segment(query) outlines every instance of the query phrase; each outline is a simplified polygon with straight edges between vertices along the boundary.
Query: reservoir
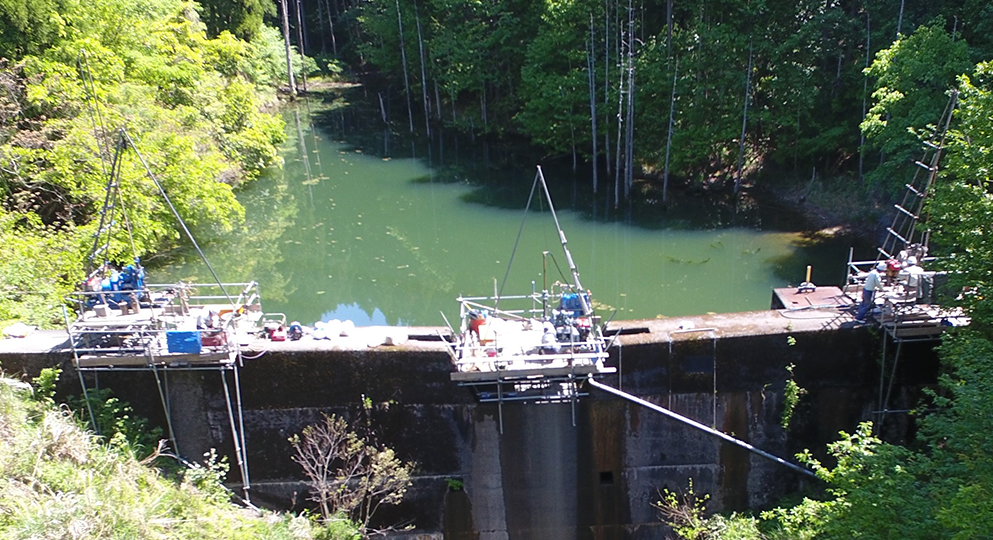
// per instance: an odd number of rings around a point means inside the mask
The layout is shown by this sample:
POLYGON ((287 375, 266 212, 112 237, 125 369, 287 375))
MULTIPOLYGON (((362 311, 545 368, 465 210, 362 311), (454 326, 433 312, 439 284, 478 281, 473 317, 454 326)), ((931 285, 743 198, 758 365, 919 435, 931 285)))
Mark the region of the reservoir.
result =
MULTIPOLYGON (((408 131, 406 122, 387 131, 377 110, 370 113, 356 106, 310 100, 283 111, 288 138, 281 151, 285 164, 242 189, 238 197, 246 209, 245 226, 202 242, 208 258, 224 282, 259 281, 265 311, 282 313, 307 325, 319 320, 350 319, 357 325, 444 325, 441 311, 457 325, 457 296, 491 296, 506 279, 502 295, 526 294, 557 281, 567 281, 569 271, 550 213, 536 202, 524 216, 536 165, 541 164, 584 287, 591 290, 595 306, 603 318, 638 319, 767 309, 772 288, 803 282, 806 264, 814 265, 813 282, 835 286, 843 280, 848 240, 812 240, 797 217, 783 209, 748 201, 737 205, 714 202, 712 195, 678 196, 667 213, 650 201, 634 209, 614 210, 601 193, 593 197, 590 171, 573 172, 571 156, 544 159, 530 150, 490 144, 469 135, 437 135, 431 140, 402 138, 395 133, 408 131)), ((210 281, 204 266, 187 253, 167 264, 149 263, 150 282, 169 282, 180 279, 210 281)))

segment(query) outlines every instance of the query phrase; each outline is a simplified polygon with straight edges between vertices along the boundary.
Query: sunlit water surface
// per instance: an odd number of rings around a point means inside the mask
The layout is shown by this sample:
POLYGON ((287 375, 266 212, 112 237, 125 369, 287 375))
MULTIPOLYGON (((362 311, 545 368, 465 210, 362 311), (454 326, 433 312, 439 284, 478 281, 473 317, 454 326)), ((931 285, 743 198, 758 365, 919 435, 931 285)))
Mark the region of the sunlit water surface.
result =
MULTIPOLYGON (((547 283, 568 278, 568 270, 551 215, 534 204, 525 221, 524 207, 535 171, 533 159, 505 155, 490 162, 490 150, 463 140, 461 149, 445 148, 443 140, 418 157, 416 145, 394 150, 392 139, 349 124, 363 121, 303 107, 286 111, 288 141, 283 147, 284 166, 245 188, 238 196, 248 211, 244 227, 207 245, 207 256, 224 281, 258 280, 266 312, 284 312, 288 318, 308 324, 318 320, 349 319, 360 325, 443 325, 442 310, 451 321, 457 319, 457 295, 489 295, 504 278, 519 230, 522 236, 502 294, 530 293, 533 281, 542 288, 543 251, 549 251, 547 283)), ((555 186, 557 214, 585 286, 606 318, 616 309, 616 320, 768 309, 773 288, 803 281, 806 264, 815 264, 814 282, 834 284, 841 279, 846 248, 838 243, 812 246, 798 232, 762 230, 762 217, 778 211, 755 212, 738 227, 726 226, 699 202, 687 201, 688 215, 701 214, 700 224, 682 217, 639 224, 629 219, 593 219, 592 202, 582 195, 590 191, 588 175, 573 176, 570 166, 544 169, 549 182, 555 186)), ((152 270, 156 278, 210 280, 202 264, 187 256, 187 261, 152 270)))

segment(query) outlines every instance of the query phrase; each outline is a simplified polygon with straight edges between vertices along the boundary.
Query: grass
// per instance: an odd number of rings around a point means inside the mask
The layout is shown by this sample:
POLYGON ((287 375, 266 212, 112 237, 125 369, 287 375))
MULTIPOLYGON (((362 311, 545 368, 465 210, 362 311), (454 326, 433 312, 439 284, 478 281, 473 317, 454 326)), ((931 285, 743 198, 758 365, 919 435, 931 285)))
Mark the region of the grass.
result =
POLYGON ((349 538, 348 532, 328 531, 304 517, 262 511, 240 507, 227 502, 220 485, 203 482, 203 470, 194 469, 173 479, 167 478, 156 469, 136 460, 126 443, 120 440, 106 443, 81 427, 68 409, 34 396, 32 391, 5 379, 0 375, 0 539, 84 539, 241 539, 293 540, 349 538))

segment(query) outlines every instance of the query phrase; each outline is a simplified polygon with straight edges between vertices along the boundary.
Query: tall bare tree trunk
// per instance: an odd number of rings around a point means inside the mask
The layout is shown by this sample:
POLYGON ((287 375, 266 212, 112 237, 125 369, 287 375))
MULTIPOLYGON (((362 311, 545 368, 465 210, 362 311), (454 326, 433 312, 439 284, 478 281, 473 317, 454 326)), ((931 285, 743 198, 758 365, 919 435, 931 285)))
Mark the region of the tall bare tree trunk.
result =
POLYGON ((404 40, 403 35, 402 18, 399 4, 399 0, 395 0, 398 18, 398 24, 400 44, 405 88, 405 92, 408 110, 409 128, 410 133, 414 132, 412 116, 412 106, 409 85, 409 80, 404 40))
POLYGON ((388 124, 389 122, 382 94, 381 92, 377 92, 380 107, 381 111, 381 116, 384 124, 388 124))
MULTIPOLYGON (((302 59, 305 55, 305 49, 302 12, 301 0, 295 0, 296 15, 297 21, 298 46, 302 59)), ((306 70, 301 65, 301 71, 303 83, 303 89, 305 93, 307 89, 306 70)))
POLYGON ((674 127, 674 118, 675 106, 676 88, 678 69, 678 59, 674 62, 673 85, 671 93, 667 135, 666 149, 664 167, 662 196, 663 204, 667 203, 667 191, 669 180, 669 172, 671 144, 674 127))
POLYGON ((666 28, 667 32, 667 58, 672 59, 672 35, 673 13, 673 0, 667 0, 666 28))
MULTIPOLYGON (((860 184, 864 179, 864 149, 866 137, 864 133, 860 128, 859 158, 858 171, 858 178, 860 184)), ((870 16, 868 10, 866 12, 866 40, 865 69, 869 68, 871 52, 870 45, 870 16)), ((862 122, 864 123, 867 113, 868 81, 868 76, 863 73, 863 89, 862 112, 862 122)))
MULTIPOLYGON (((332 49, 333 53, 336 58, 338 57, 338 53, 335 34, 333 21, 332 16, 332 12, 330 4, 327 4, 327 9, 329 26, 332 45, 332 49)), ((335 1, 335 11, 337 11, 337 4, 335 1)), ((325 0, 329 2, 331 0, 325 0)))
POLYGON ((486 83, 484 79, 481 83, 481 93, 480 97, 481 113, 481 118, 483 122, 484 132, 488 130, 487 103, 486 83))
POLYGON ((426 133, 429 138, 431 137, 430 118, 430 101, 428 95, 427 87, 426 66, 422 32, 416 0, 414 4, 415 12, 415 20, 417 29, 420 61, 421 73, 422 100, 423 104, 426 133))
POLYGON ((748 66, 746 76, 746 86, 744 99, 742 127, 739 142, 739 153, 737 167, 737 173, 734 188, 734 193, 739 194, 741 184, 743 161, 745 145, 745 138, 747 123, 747 115, 750 98, 750 83, 752 68, 752 47, 750 43, 748 66))
POLYGON ((617 130, 615 154, 614 187, 614 209, 619 207, 621 179, 621 167, 622 169, 621 158, 622 152, 621 148, 622 134, 624 126, 623 106, 624 100, 624 87, 625 79, 623 70, 619 69, 618 92, 617 125, 617 130))
POLYGON ((285 47, 287 70, 290 92, 293 96, 297 96, 297 92, 291 59, 291 48, 289 34, 289 21, 287 7, 287 0, 280 0, 280 4, 282 9, 283 34, 285 47))
POLYGON ((321 40, 321 53, 326 55, 326 42, 323 30, 323 0, 318 0, 317 4, 318 14, 317 18, 319 25, 319 32, 321 40))
POLYGON ((904 14, 905 0, 901 0, 899 12, 898 17, 896 33, 898 39, 901 33, 903 16, 904 14))
MULTIPOLYGON (((605 0, 605 30, 604 69, 605 73, 604 80, 604 107, 605 115, 609 113, 609 92, 610 80, 609 76, 610 54, 610 0, 605 0)), ((606 170, 608 177, 611 171, 609 121, 605 121, 604 132, 604 145, 606 170)))
POLYGON ((633 184, 633 156, 634 134, 635 78, 634 51, 635 43, 635 14, 633 4, 633 0, 629 0, 628 7, 627 84, 627 98, 625 142, 625 171, 624 196, 628 200, 633 184))
POLYGON ((589 25, 590 33, 589 44, 587 53, 589 94, 590 101, 592 144, 592 189, 594 194, 597 194, 598 184, 598 153, 597 144, 598 140, 597 121, 597 117, 595 59, 596 51, 595 37, 593 17, 591 12, 589 25))
POLYGON ((437 80, 434 80, 434 88, 436 108, 436 118, 440 121, 442 118, 442 104, 440 100, 440 96, 439 87, 437 80))

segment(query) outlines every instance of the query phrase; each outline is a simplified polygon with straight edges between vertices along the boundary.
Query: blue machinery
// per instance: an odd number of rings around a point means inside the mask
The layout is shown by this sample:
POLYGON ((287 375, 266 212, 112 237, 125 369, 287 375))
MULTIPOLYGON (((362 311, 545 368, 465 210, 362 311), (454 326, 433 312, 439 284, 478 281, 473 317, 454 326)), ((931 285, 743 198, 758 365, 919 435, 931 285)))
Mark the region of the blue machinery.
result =
MULTIPOLYGON (((533 281, 531 295, 503 296, 498 289, 493 297, 459 297, 461 326, 450 352, 457 369, 450 377, 460 385, 474 388, 480 402, 498 403, 500 431, 504 431, 502 408, 504 401, 571 402, 574 426, 576 400, 584 394, 580 385, 586 378, 616 371, 602 363, 609 356, 599 320, 592 309, 589 292, 582 288, 578 272, 557 217, 540 165, 536 173, 525 211, 525 219, 539 187, 548 203, 571 276, 537 293, 533 281)), ((507 280, 524 226, 522 222, 503 282, 507 280)))

